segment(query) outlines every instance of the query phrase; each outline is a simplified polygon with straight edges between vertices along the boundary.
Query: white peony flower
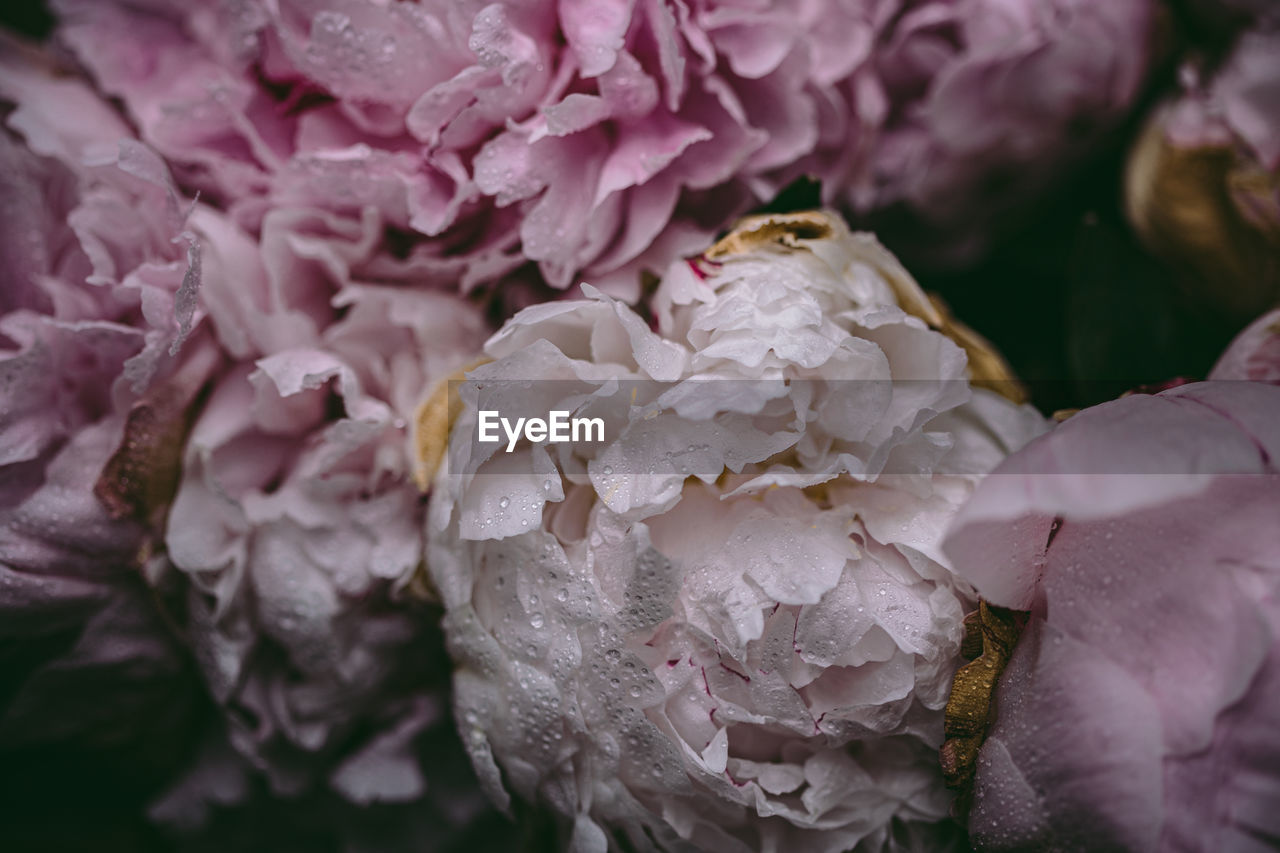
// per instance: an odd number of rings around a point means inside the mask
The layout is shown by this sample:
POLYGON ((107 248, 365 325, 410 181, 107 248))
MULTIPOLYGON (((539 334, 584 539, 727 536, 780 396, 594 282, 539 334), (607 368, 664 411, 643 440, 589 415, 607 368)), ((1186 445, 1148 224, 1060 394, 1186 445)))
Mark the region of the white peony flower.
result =
POLYGON ((836 216, 814 213, 750 219, 705 255, 670 267, 653 299, 657 330, 629 308, 584 285, 586 299, 536 306, 519 313, 486 346, 493 361, 466 374, 446 464, 437 475, 429 515, 428 556, 455 662, 456 703, 463 738, 492 797, 504 805, 511 793, 549 806, 563 817, 575 852, 622 848, 718 851, 936 849, 947 842, 949 800, 937 763, 944 705, 972 592, 951 574, 938 547, 943 529, 982 473, 1044 428, 1039 414, 970 383, 965 350, 937 328, 947 323, 897 261, 869 235, 851 234, 836 216), (603 421, 604 441, 483 443, 475 439, 481 409, 524 418, 559 410, 603 421))

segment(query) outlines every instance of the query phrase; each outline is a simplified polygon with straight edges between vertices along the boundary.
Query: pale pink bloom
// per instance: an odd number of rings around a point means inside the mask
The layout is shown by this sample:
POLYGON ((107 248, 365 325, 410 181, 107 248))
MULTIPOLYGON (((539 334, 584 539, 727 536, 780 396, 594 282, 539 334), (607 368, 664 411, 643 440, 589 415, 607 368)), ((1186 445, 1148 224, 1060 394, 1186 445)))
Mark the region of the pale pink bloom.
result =
MULTIPOLYGON (((421 563, 423 506, 409 475, 408 425, 417 404, 432 384, 474 357, 488 329, 479 309, 450 290, 421 286, 420 267, 387 249, 383 217, 374 206, 347 213, 300 204, 273 208, 252 237, 221 212, 179 197, 165 165, 86 84, 53 73, 47 59, 6 44, 0 58, 0 91, 8 126, 0 136, 0 239, 5 255, 0 301, 0 597, 4 634, 20 651, 67 631, 80 639, 51 661, 34 660, 0 719, 0 742, 125 742, 189 725, 172 694, 192 671, 183 637, 223 718, 211 745, 155 810, 167 822, 198 824, 213 804, 232 807, 250 798, 253 774, 265 775, 272 794, 294 796, 329 788, 359 804, 420 800, 431 768, 414 747, 433 726, 448 731, 441 660, 424 666, 417 651, 432 648, 433 616, 396 596, 421 563), (180 465, 178 487, 148 491, 155 469, 180 465)), ((439 839, 482 811, 474 783, 448 772, 439 778, 460 793, 443 804, 439 839)))
POLYGON ((148 530, 128 504, 129 485, 112 476, 105 485, 120 500, 110 505, 94 494, 122 443, 130 411, 162 386, 184 395, 181 364, 203 344, 184 340, 191 331, 199 264, 198 247, 185 228, 183 206, 162 163, 84 83, 52 74, 44 58, 0 40, 0 227, 0 576, 0 644, 14 680, 6 685, 0 715, 0 743, 6 748, 59 747, 86 751, 130 749, 140 769, 164 765, 189 724, 188 665, 139 573, 139 556, 148 530))
POLYGON ((603 851, 615 832, 640 849, 845 851, 947 849, 949 796, 938 769, 943 707, 956 661, 970 590, 951 575, 937 547, 942 530, 981 474, 1043 427, 1039 414, 967 383, 965 351, 907 311, 925 299, 907 272, 869 234, 851 235, 837 216, 815 217, 791 242, 672 264, 654 297, 656 330, 624 305, 589 287, 586 298, 526 308, 485 347, 493 362, 468 373, 449 457, 435 481, 429 520, 429 566, 446 608, 459 726, 482 782, 501 805, 514 796, 552 806, 574 851, 603 851), (604 442, 518 445, 512 453, 470 440, 479 408, 492 404, 512 415, 561 407, 605 420, 604 442))
POLYGON ((408 428, 424 390, 474 356, 485 327, 476 310, 453 294, 395 285, 404 266, 377 250, 377 215, 355 220, 303 208, 272 211, 257 242, 215 213, 198 210, 190 223, 206 246, 204 299, 215 336, 236 362, 218 378, 186 443, 183 477, 169 514, 165 540, 169 564, 189 579, 188 613, 194 649, 215 699, 228 709, 231 742, 269 778, 275 793, 298 795, 320 778, 359 802, 412 799, 424 793, 423 771, 409 750, 415 727, 379 747, 379 738, 393 735, 405 715, 432 723, 441 718, 437 697, 388 694, 388 684, 407 678, 430 619, 391 594, 415 572, 422 558, 422 505, 409 468, 408 428), (343 755, 352 731, 371 724, 376 731, 359 757, 343 755))
POLYGON ((1029 201, 1043 196, 1070 175, 1073 167, 1125 115, 1142 88, 1155 50, 1157 6, 1146 2, 1091 2, 1087 0, 963 0, 956 2, 866 4, 877 8, 872 28, 859 30, 859 54, 866 57, 822 104, 822 139, 814 167, 829 198, 899 228, 903 243, 922 258, 951 264, 974 261, 994 235, 1017 225, 1029 201), (911 225, 901 230, 903 216, 911 225))
POLYGON ((983 849, 1263 850, 1280 843, 1280 740, 1274 724, 1280 707, 1280 490, 1280 387, 1243 380, 1187 384, 1154 396, 1135 395, 1085 410, 1006 460, 982 484, 954 523, 943 545, 957 569, 991 603, 1032 612, 994 697, 995 722, 979 755, 970 824, 973 841, 983 849))

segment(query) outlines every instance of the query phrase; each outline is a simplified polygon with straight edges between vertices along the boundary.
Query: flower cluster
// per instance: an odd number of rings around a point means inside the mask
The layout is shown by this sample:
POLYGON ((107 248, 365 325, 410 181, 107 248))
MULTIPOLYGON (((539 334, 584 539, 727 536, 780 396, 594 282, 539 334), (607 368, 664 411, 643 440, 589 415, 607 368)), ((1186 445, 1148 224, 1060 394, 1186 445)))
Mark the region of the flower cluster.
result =
POLYGON ((101 834, 77 819, 51 837, 49 814, 94 809, 194 849, 544 850, 554 834, 569 851, 927 851, 978 848, 1241 849, 1279 844, 1280 556, 1280 8, 1271 0, 301 0, 47 0, 52 30, 41 47, 0 32, 0 789, 19 797, 5 838, 44 848, 101 834), (1003 344, 1030 382, 905 270, 901 257, 1003 344), (1144 390, 1094 407, 1094 367, 1136 377, 1144 390), (541 428, 558 417, 591 427, 564 440, 541 428), (481 434, 494 418, 521 423, 496 443, 481 434), (95 795, 122 780, 127 809, 95 795))

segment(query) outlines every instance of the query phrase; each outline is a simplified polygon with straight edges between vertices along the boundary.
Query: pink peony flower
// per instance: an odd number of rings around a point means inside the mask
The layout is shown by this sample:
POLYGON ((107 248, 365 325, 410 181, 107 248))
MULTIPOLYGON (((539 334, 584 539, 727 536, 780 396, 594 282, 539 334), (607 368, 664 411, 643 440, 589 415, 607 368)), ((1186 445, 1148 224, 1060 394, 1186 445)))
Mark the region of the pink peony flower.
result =
POLYGON ((880 3, 864 52, 868 56, 838 88, 834 104, 823 105, 839 118, 820 127, 830 147, 820 146, 814 167, 830 197, 888 223, 905 214, 912 226, 902 241, 923 259, 950 264, 974 261, 995 233, 1015 225, 1027 203, 1061 182, 1076 161, 1126 114, 1142 87, 1156 49, 1157 5, 1140 1, 1097 3, 1080 0, 979 0, 963 2, 880 3))
POLYGON ((442 679, 423 679, 436 615, 399 594, 423 561, 423 504, 412 476, 409 433, 414 411, 427 390, 475 356, 487 328, 479 308, 450 291, 420 285, 418 265, 388 251, 380 212, 372 206, 349 216, 313 206, 273 208, 253 238, 220 213, 198 206, 189 220, 203 247, 205 323, 231 364, 216 379, 185 444, 182 476, 167 519, 165 568, 186 579, 189 638, 213 697, 223 708, 234 761, 215 748, 201 756, 186 778, 157 806, 157 817, 180 824, 199 823, 211 805, 252 805, 247 777, 261 772, 276 796, 301 797, 325 786, 357 804, 421 802, 435 773, 436 784, 458 789, 455 797, 436 801, 442 816, 433 844, 444 844, 483 809, 472 780, 452 776, 418 753, 416 744, 448 719, 442 679))
POLYGON ((995 696, 995 722, 979 755, 969 829, 981 849, 1259 850, 1280 844, 1280 741, 1274 725, 1280 706, 1280 492, 1280 388, 1262 383, 1226 381, 1184 385, 1153 396, 1135 395, 1086 410, 1006 460, 986 479, 955 521, 942 547, 982 596, 995 604, 1032 611, 995 696))
POLYGON ((218 214, 198 209, 190 223, 205 245, 205 297, 210 327, 235 363, 219 377, 186 443, 183 474, 170 512, 165 539, 168 562, 189 581, 188 617, 194 649, 215 699, 227 708, 231 741, 269 780, 275 793, 297 795, 322 778, 357 802, 416 799, 424 790, 423 772, 408 747, 423 724, 439 721, 438 698, 388 692, 419 666, 412 652, 431 618, 391 598, 422 562, 422 508, 410 467, 407 430, 424 390, 473 356, 486 328, 477 310, 453 294, 403 286, 413 268, 383 253, 376 211, 352 220, 312 208, 272 210, 255 241, 218 214), (355 754, 349 750, 351 733, 364 726, 376 732, 355 754))
MULTIPOLYGON (((209 746, 157 806, 156 818, 189 826, 207 818, 210 806, 248 805, 260 773, 274 795, 301 796, 324 786, 358 804, 420 800, 433 767, 416 746, 449 727, 441 651, 434 663, 415 656, 434 632, 434 613, 395 599, 422 560, 423 503, 410 475, 409 423, 424 392, 475 354, 488 328, 478 307, 447 291, 420 285, 421 266, 389 250, 380 209, 369 205, 349 214, 303 204, 277 206, 263 215, 255 237, 209 206, 179 200, 165 165, 87 86, 58 76, 19 48, 8 46, 0 58, 0 99, 13 107, 1 138, 0 238, 6 253, 0 320, 0 467, 0 596, 5 636, 25 641, 66 630, 81 638, 66 654, 37 668, 0 721, 0 741, 37 741, 80 729, 110 740, 113 726, 137 733, 172 712, 146 703, 166 698, 189 665, 144 583, 177 600, 172 616, 223 716, 209 746), (82 703, 109 673, 110 692, 88 712, 82 703), (49 714, 77 688, 76 715, 49 714)), ((438 784, 458 788, 455 797, 438 798, 437 845, 485 810, 472 780, 441 770, 438 784)))
POLYGON ((1154 10, 1153 0, 881 3, 813 1, 742 6, 713 0, 694 2, 381 3, 364 0, 190 3, 55 0, 62 36, 105 91, 123 99, 144 138, 175 165, 185 185, 216 201, 251 233, 272 207, 303 204, 348 213, 373 204, 396 235, 412 235, 408 250, 425 278, 469 286, 496 281, 531 260, 548 283, 561 289, 585 277, 609 292, 635 299, 642 270, 660 271, 671 259, 693 252, 738 214, 805 173, 822 178, 826 200, 865 214, 900 205, 937 232, 975 250, 993 217, 1046 185, 1132 102, 1147 68, 1154 10))
POLYGON ((485 348, 494 361, 467 373, 448 460, 436 478, 430 506, 429 568, 446 607, 459 725, 482 782, 500 805, 516 796, 558 812, 574 850, 605 850, 613 836, 638 849, 948 850, 948 795, 937 763, 947 686, 955 665, 970 591, 952 576, 936 547, 942 530, 981 474, 1044 427, 1039 414, 969 384, 966 351, 919 316, 938 320, 911 276, 868 234, 850 234, 839 217, 817 213, 749 220, 701 259, 671 265, 654 298, 656 329, 624 305, 589 287, 586 298, 532 307, 513 317, 485 348), (565 444, 517 443, 509 451, 473 441, 482 408, 513 417, 558 409, 603 420, 603 440, 565 444))
POLYGON ((184 227, 184 212, 160 158, 136 141, 112 110, 81 82, 56 76, 43 58, 5 40, 0 43, 0 234, 4 262, 0 272, 0 639, 5 647, 6 683, 0 703, 0 750, 44 746, 130 750, 140 773, 166 765, 190 718, 189 666, 139 573, 147 532, 148 489, 166 476, 163 441, 155 441, 145 456, 129 449, 144 438, 142 423, 150 413, 159 440, 210 367, 203 341, 189 339, 199 267, 198 245, 184 227), (89 690, 102 690, 94 702, 84 702, 89 690))

